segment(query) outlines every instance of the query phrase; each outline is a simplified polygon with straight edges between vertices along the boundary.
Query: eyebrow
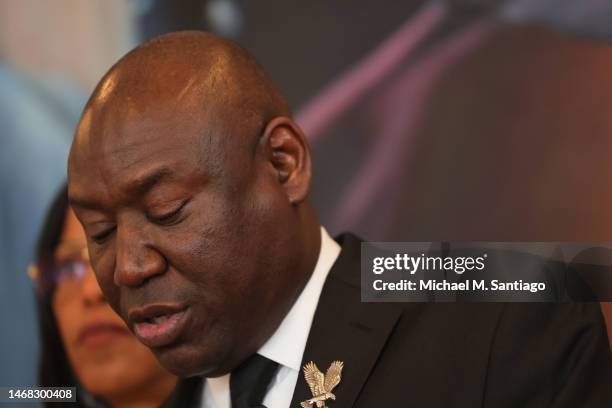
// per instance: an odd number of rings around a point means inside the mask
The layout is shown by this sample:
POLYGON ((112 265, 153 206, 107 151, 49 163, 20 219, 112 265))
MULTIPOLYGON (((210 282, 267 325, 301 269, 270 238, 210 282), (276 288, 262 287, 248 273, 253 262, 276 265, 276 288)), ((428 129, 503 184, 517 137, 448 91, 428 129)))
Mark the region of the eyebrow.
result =
POLYGON ((144 195, 154 187, 159 184, 166 179, 172 179, 174 174, 170 168, 166 167, 161 167, 150 172, 128 183, 126 189, 131 195, 135 195, 140 196, 144 195))
MULTIPOLYGON (((127 183, 125 189, 128 193, 130 197, 137 196, 142 196, 166 179, 173 179, 174 174, 170 168, 166 167, 160 167, 133 180, 127 183)), ((69 196, 69 202, 73 207, 77 207, 91 209, 103 209, 103 205, 96 201, 73 196, 69 196)))
POLYGON ((82 242, 79 242, 71 240, 69 241, 60 241, 56 247, 54 251, 56 255, 57 254, 61 252, 64 253, 71 251, 78 251, 82 250, 85 246, 86 244, 82 242))

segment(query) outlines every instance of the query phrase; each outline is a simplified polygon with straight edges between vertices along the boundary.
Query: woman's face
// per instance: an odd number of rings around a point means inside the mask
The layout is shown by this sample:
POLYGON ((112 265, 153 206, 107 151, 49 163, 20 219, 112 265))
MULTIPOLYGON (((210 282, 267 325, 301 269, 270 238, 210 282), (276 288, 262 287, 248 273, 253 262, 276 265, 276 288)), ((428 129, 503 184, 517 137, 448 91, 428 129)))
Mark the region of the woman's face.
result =
POLYGON ((132 335, 122 320, 117 316, 104 299, 87 258, 86 239, 82 228, 71 210, 68 210, 63 231, 54 255, 58 282, 53 296, 52 307, 70 363, 80 382, 91 394, 111 402, 126 404, 130 402, 149 398, 154 405, 161 403, 175 387, 176 379, 159 365, 153 354, 132 335))

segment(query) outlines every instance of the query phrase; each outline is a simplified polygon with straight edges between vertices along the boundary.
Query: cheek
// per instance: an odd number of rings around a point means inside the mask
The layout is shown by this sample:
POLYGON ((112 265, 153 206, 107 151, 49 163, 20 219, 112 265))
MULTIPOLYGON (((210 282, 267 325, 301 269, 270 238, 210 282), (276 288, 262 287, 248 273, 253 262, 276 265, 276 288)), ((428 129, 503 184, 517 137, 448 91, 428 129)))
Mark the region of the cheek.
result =
POLYGON ((147 384, 151 384, 153 379, 162 375, 167 375, 166 371, 161 367, 151 352, 135 338, 130 336, 122 339, 109 346, 105 350, 101 350, 84 357, 79 372, 79 376, 85 387, 92 393, 102 395, 141 388, 147 384))
POLYGON ((287 232, 296 229, 287 224, 287 231, 278 228, 279 223, 289 223, 294 218, 291 213, 291 207, 285 197, 278 194, 277 190, 262 188, 258 191, 243 195, 239 199, 217 200, 208 207, 209 211, 204 212, 193 219, 191 226, 196 226, 190 234, 183 236, 183 242, 178 233, 173 242, 182 242, 185 259, 189 259, 190 267, 183 270, 193 272, 187 279, 198 283, 202 291, 215 291, 219 300, 237 306, 250 302, 249 297, 260 297, 274 294, 272 282, 278 276, 279 270, 284 270, 288 263, 287 258, 291 253, 285 249, 291 244, 292 238, 287 232), (284 206, 282 200, 287 201, 284 206))
POLYGON ((67 349, 73 349, 81 327, 83 318, 83 309, 81 303, 77 297, 64 292, 60 286, 58 288, 53 296, 52 305, 53 313, 60 331, 60 334, 67 349))
POLYGON ((180 271, 190 273, 200 272, 195 277, 203 277, 221 269, 223 265, 229 265, 237 260, 231 256, 240 246, 245 244, 244 229, 247 225, 245 224, 240 209, 235 204, 210 193, 202 195, 194 205, 190 215, 179 225, 163 230, 158 228, 155 232, 157 241, 161 243, 162 251, 171 265, 176 267, 180 271))
POLYGON ((262 248, 266 246, 267 237, 262 232, 259 225, 266 222, 263 209, 244 199, 231 201, 212 194, 203 194, 192 206, 189 216, 181 223, 170 228, 151 228, 154 242, 168 262, 170 269, 176 271, 167 277, 174 287, 181 288, 181 293, 192 298, 206 310, 202 312, 213 318, 233 313, 232 311, 245 301, 245 293, 252 293, 247 289, 257 278, 257 259, 262 248))
POLYGON ((110 250, 106 253, 92 254, 91 264, 95 273, 96 279, 105 298, 109 305, 116 311, 118 310, 119 300, 119 288, 114 283, 113 270, 114 272, 114 255, 110 254, 110 250))
POLYGON ((57 323, 61 339, 72 366, 78 373, 81 369, 80 365, 79 352, 77 344, 77 339, 81 328, 83 324, 83 309, 82 304, 77 297, 67 298, 60 288, 54 295, 52 303, 53 314, 57 323))

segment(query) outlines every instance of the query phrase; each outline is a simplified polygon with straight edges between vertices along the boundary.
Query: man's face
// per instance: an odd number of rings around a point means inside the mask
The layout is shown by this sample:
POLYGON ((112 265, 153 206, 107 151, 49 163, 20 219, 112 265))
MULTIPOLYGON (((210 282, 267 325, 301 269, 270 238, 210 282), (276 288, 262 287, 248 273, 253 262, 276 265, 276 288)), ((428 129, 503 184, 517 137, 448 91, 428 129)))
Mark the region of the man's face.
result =
POLYGON ((273 168, 254 144, 244 143, 239 125, 219 126, 204 115, 186 114, 190 109, 168 109, 168 105, 160 101, 137 109, 113 103, 102 109, 91 108, 84 114, 71 155, 69 166, 69 194, 76 213, 86 231, 91 260, 101 287, 108 301, 142 342, 153 350, 165 367, 182 376, 223 374, 260 346, 274 331, 296 296, 297 287, 291 274, 299 257, 293 244, 292 208, 279 185, 273 168))

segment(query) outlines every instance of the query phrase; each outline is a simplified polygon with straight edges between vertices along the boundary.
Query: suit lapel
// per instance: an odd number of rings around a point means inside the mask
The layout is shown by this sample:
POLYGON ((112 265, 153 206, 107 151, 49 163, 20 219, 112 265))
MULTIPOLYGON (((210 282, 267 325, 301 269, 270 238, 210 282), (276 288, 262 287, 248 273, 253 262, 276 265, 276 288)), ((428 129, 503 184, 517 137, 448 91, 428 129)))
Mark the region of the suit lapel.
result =
MULTIPOLYGON (((342 250, 327 279, 322 291, 307 342, 301 366, 312 360, 324 374, 333 360, 344 361, 341 383, 332 391, 338 399, 327 404, 332 408, 351 407, 357 398, 385 343, 400 315, 402 310, 398 305, 387 303, 361 303, 360 284, 360 240, 347 234, 342 240, 342 250)), ((300 402, 313 397, 301 372, 293 396, 291 407, 299 407, 300 402)))

